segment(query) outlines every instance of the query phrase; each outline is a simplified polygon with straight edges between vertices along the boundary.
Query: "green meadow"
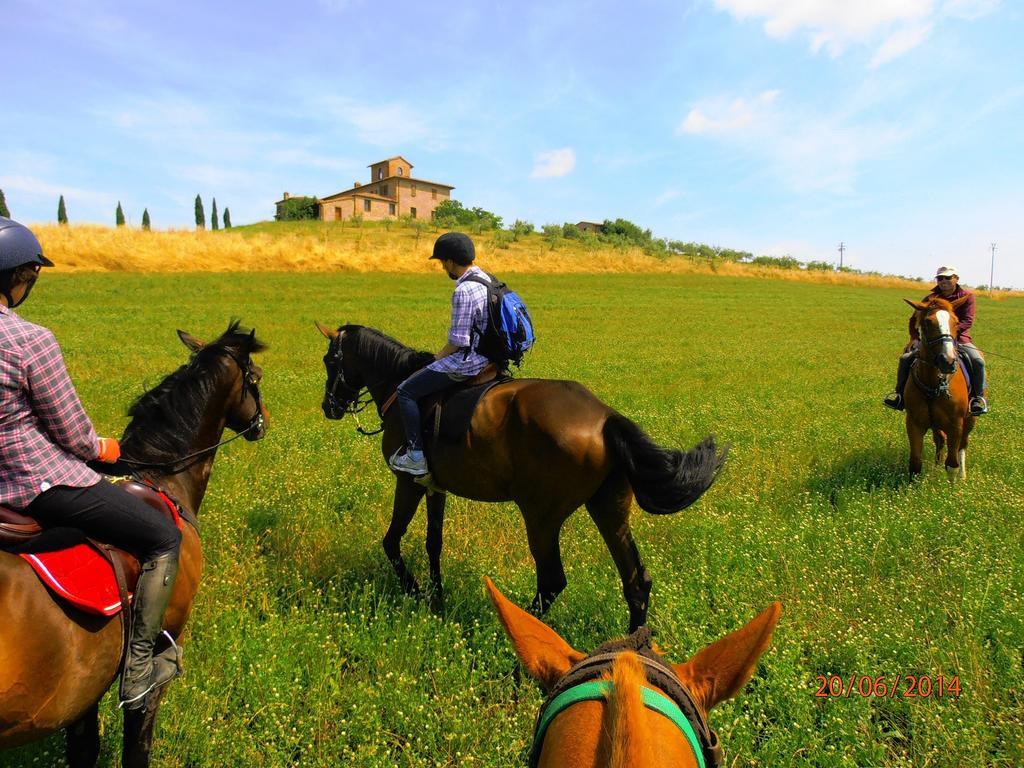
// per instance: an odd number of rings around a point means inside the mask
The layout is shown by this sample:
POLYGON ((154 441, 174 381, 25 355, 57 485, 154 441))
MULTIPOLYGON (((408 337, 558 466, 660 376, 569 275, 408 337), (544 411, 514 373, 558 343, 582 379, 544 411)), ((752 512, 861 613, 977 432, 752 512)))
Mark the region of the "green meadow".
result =
MULTIPOLYGON (((508 275, 530 308, 540 337, 519 375, 579 380, 666 446, 690 447, 710 432, 732 448, 720 478, 696 505, 673 516, 655 517, 634 509, 634 535, 654 582, 650 623, 667 658, 679 662, 780 599, 784 612, 771 646, 743 694, 709 713, 731 766, 1022 766, 1024 755, 1024 300, 978 298, 977 345, 990 352, 991 414, 979 420, 968 451, 968 482, 954 486, 929 461, 923 478, 909 483, 903 417, 881 407, 906 336, 907 298, 920 299, 920 292, 720 276, 508 275), (819 697, 820 677, 841 679, 844 696, 819 697), (877 695, 876 679, 897 685, 897 696, 877 695), (909 677, 929 679, 932 690, 910 689, 909 677)), ((331 423, 320 414, 326 345, 312 321, 371 325, 417 348, 438 349, 445 340, 451 283, 438 274, 44 275, 21 314, 56 331, 81 397, 101 434, 121 435, 129 402, 187 359, 175 328, 210 339, 237 316, 270 346, 259 358, 272 428, 262 443, 233 442, 221 450, 200 516, 207 566, 187 636, 186 673, 166 695, 153 747, 156 766, 524 766, 541 691, 523 675, 483 590, 484 574, 521 606, 534 596, 534 570, 517 508, 449 497, 445 527, 443 615, 403 595, 379 545, 390 518, 393 482, 375 438, 358 435, 351 417, 331 423)), ((625 631, 628 615, 611 559, 584 509, 565 525, 561 543, 569 584, 545 619, 574 647, 587 650, 625 631)), ((0 755, 0 766, 62 766, 63 739, 58 737, 0 755)), ((120 720, 111 694, 102 702, 103 764, 114 764, 120 752, 120 720)), ((421 582, 428 580, 422 509, 404 541, 407 560, 421 582)), ((360 416, 364 428, 378 425, 372 409, 360 416)))

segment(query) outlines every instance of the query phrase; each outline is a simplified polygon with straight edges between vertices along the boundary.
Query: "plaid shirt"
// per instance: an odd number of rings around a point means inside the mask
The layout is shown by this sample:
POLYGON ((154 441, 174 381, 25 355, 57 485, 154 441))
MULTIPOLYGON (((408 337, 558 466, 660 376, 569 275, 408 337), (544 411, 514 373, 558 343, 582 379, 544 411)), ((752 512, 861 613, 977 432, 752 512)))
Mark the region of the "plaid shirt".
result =
POLYGON ((485 368, 489 362, 487 358, 475 351, 475 347, 487 326, 487 288, 479 283, 467 280, 467 276, 474 275, 486 278, 486 274, 478 267, 472 266, 458 279, 452 298, 452 312, 448 340, 451 345, 459 347, 459 351, 435 361, 426 367, 432 370, 462 377, 474 376, 485 368))
POLYGON ((26 321, 0 303, 0 504, 20 509, 28 505, 37 495, 53 486, 85 487, 97 483, 101 477, 82 462, 98 457, 98 437, 80 402, 66 369, 59 345, 49 330, 26 321))

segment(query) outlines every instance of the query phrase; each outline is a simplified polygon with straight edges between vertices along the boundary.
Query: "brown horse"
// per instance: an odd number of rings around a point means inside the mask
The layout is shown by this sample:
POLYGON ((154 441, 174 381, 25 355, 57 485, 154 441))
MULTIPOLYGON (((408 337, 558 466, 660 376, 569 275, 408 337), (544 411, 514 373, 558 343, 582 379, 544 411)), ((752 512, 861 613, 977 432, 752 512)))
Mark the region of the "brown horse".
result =
POLYGON ((921 473, 924 434, 931 428, 936 449, 935 463, 942 461, 943 448, 946 447, 945 465, 950 482, 966 478, 966 450, 975 419, 969 412, 969 395, 967 381, 958 363, 954 333, 957 323, 956 310, 966 301, 967 297, 951 302, 934 296, 927 302, 904 301, 915 309, 915 322, 919 331, 920 341, 904 392, 906 412, 906 426, 910 447, 909 471, 913 476, 921 473))
MULTIPOLYGON (((0 749, 33 741, 60 729, 66 729, 68 759, 71 766, 94 766, 99 754, 98 702, 118 674, 124 646, 123 612, 112 618, 86 614, 56 601, 25 561, 16 555, 0 552, 0 709, 0 749)), ((237 321, 218 340, 206 345, 180 330, 178 335, 193 353, 190 361, 136 401, 128 413, 132 417, 122 439, 122 462, 164 490, 190 513, 198 514, 225 426, 254 441, 264 436, 268 417, 257 388, 262 374, 249 355, 264 348, 253 333, 239 333, 237 321)), ((197 527, 183 525, 179 572, 163 627, 176 639, 182 635, 202 574, 203 557, 197 527)), ((125 710, 122 765, 147 766, 161 690, 154 692, 141 710, 125 710)))
POLYGON ((736 695, 749 680, 761 655, 768 648, 782 609, 777 601, 744 627, 704 648, 686 663, 669 665, 652 646, 646 626, 627 638, 605 644, 589 655, 574 649, 547 625, 507 600, 488 578, 485 585, 501 622, 527 672, 541 684, 548 698, 537 719, 529 765, 544 768, 717 768, 724 763, 716 734, 707 725, 707 712, 717 704, 736 695))
MULTIPOLYGON (((542 614, 567 584, 559 547, 560 528, 572 512, 584 504, 602 535, 620 575, 633 629, 645 623, 652 584, 630 532, 629 513, 634 493, 641 508, 655 514, 675 513, 696 501, 712 483, 724 459, 710 436, 687 453, 659 447, 633 422, 609 408, 578 382, 518 378, 491 388, 479 402, 461 442, 428 447, 433 483, 440 490, 427 496, 427 547, 433 591, 441 599, 440 555, 446 491, 478 501, 515 501, 524 517, 529 547, 536 565, 537 589, 532 608, 542 614)), ((406 377, 434 360, 432 353, 415 351, 373 329, 349 324, 335 330, 316 324, 330 343, 324 359, 328 375, 322 410, 329 420, 360 411, 370 400, 359 400, 364 387, 379 411, 406 377)), ((382 545, 404 589, 412 595, 420 592, 401 555, 400 542, 427 489, 407 475, 398 472, 391 523, 382 545)), ((384 411, 382 450, 386 459, 404 442, 404 430, 396 407, 384 411)))

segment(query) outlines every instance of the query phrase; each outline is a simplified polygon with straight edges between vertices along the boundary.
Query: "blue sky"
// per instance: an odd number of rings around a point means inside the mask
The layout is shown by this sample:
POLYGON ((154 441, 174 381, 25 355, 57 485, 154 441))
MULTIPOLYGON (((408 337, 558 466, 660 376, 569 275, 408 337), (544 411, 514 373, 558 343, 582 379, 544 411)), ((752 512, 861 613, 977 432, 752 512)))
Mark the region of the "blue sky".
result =
POLYGON ((966 284, 988 284, 992 241, 996 243, 995 284, 1024 286, 1024 7, 1006 0, 707 0, 692 2, 494 3, 456 0, 428 3, 325 0, 295 3, 129 3, 1 0, 5 78, 0 135, 0 184, 14 217, 27 222, 55 220, 58 195, 64 194, 71 221, 112 223, 118 200, 133 224, 147 206, 155 227, 190 226, 195 194, 229 207, 236 224, 271 218, 281 193, 327 195, 368 179, 368 164, 400 153, 415 165, 414 176, 453 184, 459 201, 538 224, 625 217, 665 237, 833 262, 842 240, 847 264, 862 269, 928 277, 939 264, 953 263, 966 284))

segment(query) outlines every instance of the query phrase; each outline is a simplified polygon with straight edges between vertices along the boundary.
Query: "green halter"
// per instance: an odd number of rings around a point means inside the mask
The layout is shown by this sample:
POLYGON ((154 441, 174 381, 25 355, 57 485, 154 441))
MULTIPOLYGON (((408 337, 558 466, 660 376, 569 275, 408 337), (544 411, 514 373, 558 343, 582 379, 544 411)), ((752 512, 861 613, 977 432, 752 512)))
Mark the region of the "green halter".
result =
MULTIPOLYGON (((539 757, 541 745, 547 729, 555 717, 567 708, 584 701, 605 701, 612 688, 612 682, 608 680, 596 680, 580 684, 568 689, 553 699, 545 709, 538 722, 531 752, 539 757)), ((696 758, 699 768, 706 768, 703 752, 693 727, 678 705, 667 697, 648 687, 641 687, 641 694, 644 706, 668 718, 685 736, 696 758)))

